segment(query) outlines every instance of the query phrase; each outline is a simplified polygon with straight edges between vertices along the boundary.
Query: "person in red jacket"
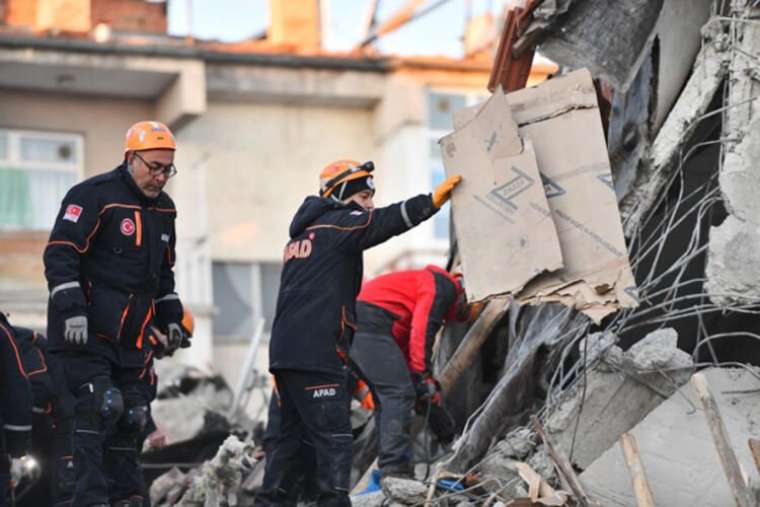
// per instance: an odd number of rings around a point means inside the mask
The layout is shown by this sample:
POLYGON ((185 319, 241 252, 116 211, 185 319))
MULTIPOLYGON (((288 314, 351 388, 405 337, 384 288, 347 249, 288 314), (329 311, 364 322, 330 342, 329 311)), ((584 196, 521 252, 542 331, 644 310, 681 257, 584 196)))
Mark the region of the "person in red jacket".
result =
POLYGON ((439 384, 432 374, 432 353, 435 336, 445 321, 465 320, 467 306, 464 297, 461 278, 431 264, 423 269, 390 273, 365 282, 357 299, 357 329, 351 351, 351 357, 373 384, 379 400, 378 424, 379 436, 378 463, 382 476, 412 477, 410 428, 414 409, 426 414, 432 431, 442 443, 453 439, 454 426, 450 416, 442 407, 439 384))

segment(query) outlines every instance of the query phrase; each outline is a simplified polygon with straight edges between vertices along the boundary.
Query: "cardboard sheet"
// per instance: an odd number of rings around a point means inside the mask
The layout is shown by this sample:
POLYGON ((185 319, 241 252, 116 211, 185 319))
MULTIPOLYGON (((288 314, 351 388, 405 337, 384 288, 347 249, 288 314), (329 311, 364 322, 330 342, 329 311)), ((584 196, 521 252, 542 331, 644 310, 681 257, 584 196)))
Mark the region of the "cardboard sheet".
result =
MULTIPOLYGON (((506 98, 512 117, 518 126, 518 133, 527 146, 532 143, 551 219, 560 241, 563 268, 536 276, 521 290, 514 293, 520 303, 558 301, 583 311, 597 321, 620 308, 637 306, 636 289, 625 244, 595 92, 588 70, 579 70, 562 77, 544 82, 537 86, 507 94, 506 98)), ((499 270, 522 270, 521 266, 512 264, 511 258, 503 254, 498 261, 479 253, 495 236, 508 235, 505 230, 494 230, 491 236, 459 235, 478 220, 467 192, 455 192, 453 198, 454 222, 464 263, 464 251, 475 252, 469 259, 470 272, 474 264, 487 273, 478 273, 478 277, 496 277, 499 270)), ((454 119, 457 130, 443 141, 478 124, 488 109, 492 99, 484 105, 458 111, 454 119)), ((533 243, 519 254, 533 258, 540 257, 553 248, 553 244, 533 243)), ((485 172, 477 173, 477 161, 472 159, 472 178, 488 179, 492 174, 485 172)), ((449 175, 456 172, 446 152, 444 144, 444 161, 449 175)), ((513 291, 504 285, 490 294, 513 291)), ((463 157, 456 161, 458 166, 467 164, 467 160, 463 157)), ((509 278, 520 279, 525 278, 514 273, 509 278)), ((464 274, 468 277, 468 265, 464 264, 464 274)))
POLYGON ((516 293, 530 280, 542 272, 562 268, 562 256, 558 237, 550 215, 532 144, 520 138, 503 93, 499 90, 487 102, 473 121, 441 140, 444 163, 449 174, 463 174, 463 181, 456 191, 454 222, 465 276, 468 301, 475 301, 499 293, 516 293))

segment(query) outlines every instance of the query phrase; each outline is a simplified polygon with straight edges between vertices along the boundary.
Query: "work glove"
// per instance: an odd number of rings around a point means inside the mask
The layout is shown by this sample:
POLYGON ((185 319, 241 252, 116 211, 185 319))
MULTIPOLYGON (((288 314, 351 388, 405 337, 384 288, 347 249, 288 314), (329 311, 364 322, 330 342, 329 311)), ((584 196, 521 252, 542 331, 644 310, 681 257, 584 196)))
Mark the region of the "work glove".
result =
POLYGON ((434 189, 432 196, 433 205, 437 210, 450 199, 453 190, 462 180, 462 175, 453 175, 448 177, 434 189))
POLYGON ((417 373, 413 374, 413 378, 416 396, 416 409, 418 413, 425 413, 428 405, 441 405, 442 400, 440 383, 430 374, 426 372, 421 374, 417 373))
POLYGON ((432 404, 429 411, 427 421, 430 430, 440 443, 444 445, 448 445, 453 441, 456 434, 456 427, 454 419, 448 411, 443 406, 432 404))
POLYGON ((177 323, 169 323, 167 327, 167 337, 168 341, 167 348, 172 351, 176 350, 182 345, 185 340, 185 334, 181 324, 177 323))
POLYGON ((86 315, 78 315, 69 318, 64 321, 65 328, 64 331, 64 338, 67 343, 82 345, 86 344, 88 339, 88 321, 86 315))

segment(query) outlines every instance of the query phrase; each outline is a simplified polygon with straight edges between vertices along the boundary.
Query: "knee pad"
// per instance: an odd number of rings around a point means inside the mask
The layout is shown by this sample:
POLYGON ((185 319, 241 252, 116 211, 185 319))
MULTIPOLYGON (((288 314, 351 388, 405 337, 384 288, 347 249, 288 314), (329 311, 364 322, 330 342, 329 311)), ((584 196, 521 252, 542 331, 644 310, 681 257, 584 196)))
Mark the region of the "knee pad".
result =
POLYGON ((103 429, 108 430, 113 429, 116 423, 121 417, 124 411, 124 404, 122 395, 119 389, 110 384, 110 381, 105 381, 101 379, 94 379, 93 381, 83 385, 79 389, 77 400, 77 412, 92 422, 97 429, 100 425, 96 423, 101 421, 103 429))
POLYGON ((147 425, 148 417, 148 407, 143 405, 139 405, 126 408, 120 422, 120 428, 127 433, 131 435, 138 435, 142 433, 147 425))
POLYGON ((120 390, 115 387, 110 387, 104 390, 99 402, 99 412, 107 428, 113 428, 118 420, 121 418, 124 412, 124 402, 120 390))

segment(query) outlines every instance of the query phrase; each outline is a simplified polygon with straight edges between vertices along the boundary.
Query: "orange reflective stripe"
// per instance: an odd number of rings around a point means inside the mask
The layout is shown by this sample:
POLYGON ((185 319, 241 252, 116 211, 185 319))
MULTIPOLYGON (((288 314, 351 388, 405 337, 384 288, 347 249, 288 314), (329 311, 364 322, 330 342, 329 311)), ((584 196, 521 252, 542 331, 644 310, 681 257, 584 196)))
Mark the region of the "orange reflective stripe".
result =
POLYGON ((303 389, 306 391, 313 390, 325 388, 334 388, 339 387, 339 384, 321 384, 323 385, 308 386, 303 389))
POLYGON ((4 325, 0 324, 0 329, 5 333, 10 344, 14 351, 17 365, 19 371, 24 378, 28 378, 26 372, 23 367, 19 352, 15 342, 10 332, 4 325))
POLYGON ((142 349, 143 339, 146 327, 148 323, 152 317, 153 313, 152 307, 149 307, 148 311, 144 320, 141 326, 141 330, 139 335, 137 341, 136 345, 138 349, 142 349))
POLYGON ((136 237, 135 239, 137 247, 140 247, 142 243, 142 229, 141 214, 139 210, 135 210, 134 217, 135 215, 136 233, 136 237))
POLYGON ((127 303, 124 308, 121 315, 120 321, 120 325, 115 339, 118 340, 120 339, 126 317, 128 313, 129 307, 133 296, 130 293, 127 303))

